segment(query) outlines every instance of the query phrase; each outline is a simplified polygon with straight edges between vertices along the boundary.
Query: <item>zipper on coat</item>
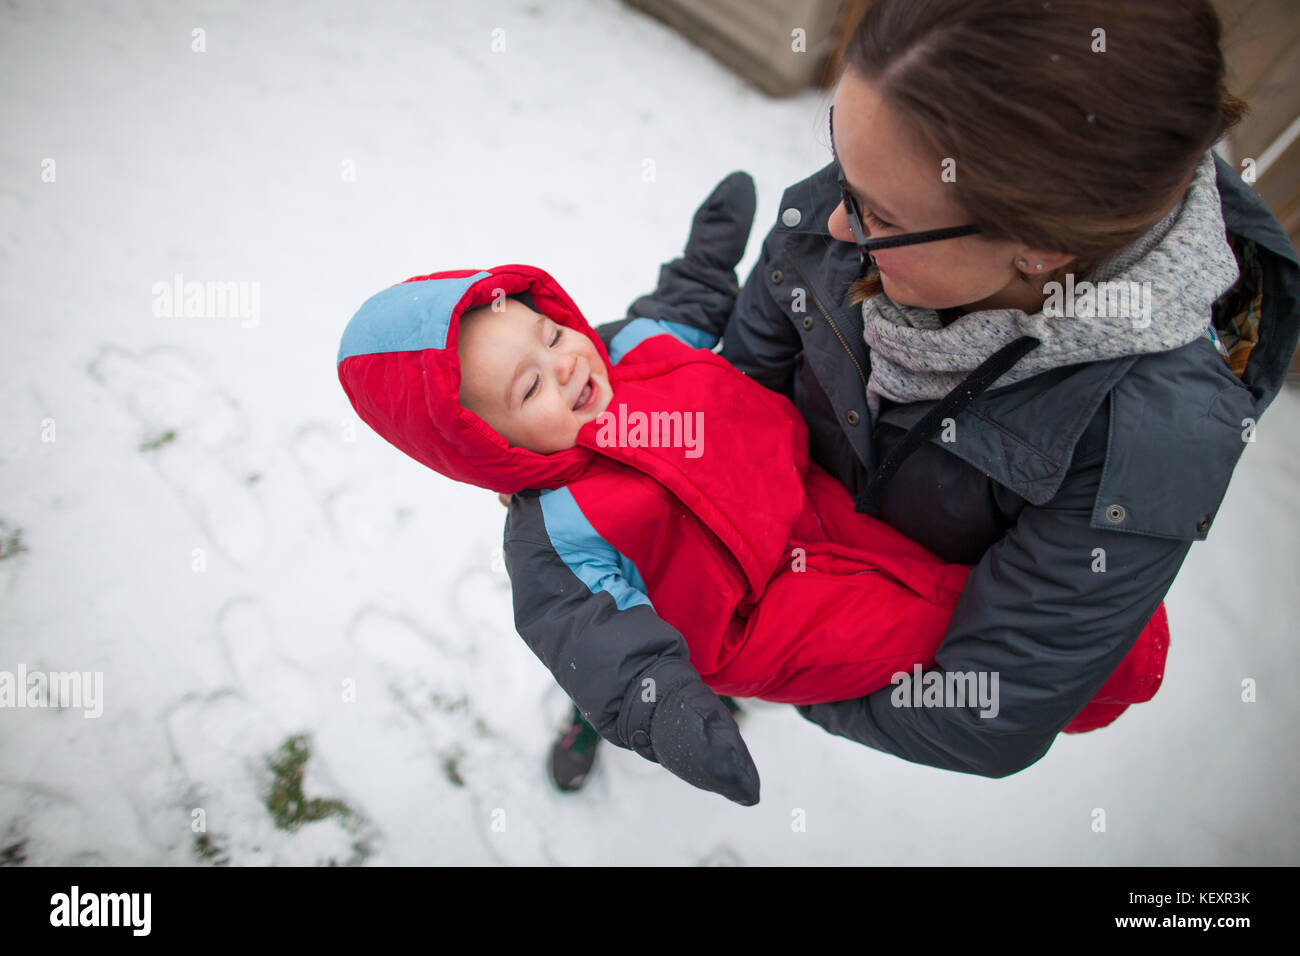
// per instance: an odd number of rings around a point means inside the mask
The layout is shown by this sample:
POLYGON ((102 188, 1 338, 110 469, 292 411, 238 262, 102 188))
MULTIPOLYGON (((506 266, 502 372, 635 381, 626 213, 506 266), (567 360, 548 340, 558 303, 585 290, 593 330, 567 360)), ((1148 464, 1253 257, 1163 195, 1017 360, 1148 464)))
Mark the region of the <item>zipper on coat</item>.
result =
POLYGON ((789 261, 799 276, 816 306, 826 320, 848 355, 858 373, 862 383, 864 398, 867 398, 867 390, 868 380, 861 366, 844 337, 828 312, 823 306, 817 296, 811 284, 794 258, 790 256, 789 261))

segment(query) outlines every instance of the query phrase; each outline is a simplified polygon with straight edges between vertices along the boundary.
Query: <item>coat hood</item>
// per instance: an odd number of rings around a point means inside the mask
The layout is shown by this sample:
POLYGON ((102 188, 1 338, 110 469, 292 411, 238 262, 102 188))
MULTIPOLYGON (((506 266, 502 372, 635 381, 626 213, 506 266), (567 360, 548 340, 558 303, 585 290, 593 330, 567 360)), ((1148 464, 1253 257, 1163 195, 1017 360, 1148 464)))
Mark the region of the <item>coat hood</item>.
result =
POLYGON ((564 326, 588 336, 614 382, 614 367, 604 344, 563 289, 543 270, 525 265, 506 265, 484 270, 451 270, 413 277, 373 295, 363 303, 344 330, 337 358, 338 378, 358 416, 388 442, 421 463, 450 478, 501 493, 562 487, 582 474, 596 453, 580 445, 547 455, 512 446, 480 417, 461 406, 458 396, 461 378, 457 347, 460 316, 468 309, 490 304, 496 296, 528 293, 534 308, 564 326))

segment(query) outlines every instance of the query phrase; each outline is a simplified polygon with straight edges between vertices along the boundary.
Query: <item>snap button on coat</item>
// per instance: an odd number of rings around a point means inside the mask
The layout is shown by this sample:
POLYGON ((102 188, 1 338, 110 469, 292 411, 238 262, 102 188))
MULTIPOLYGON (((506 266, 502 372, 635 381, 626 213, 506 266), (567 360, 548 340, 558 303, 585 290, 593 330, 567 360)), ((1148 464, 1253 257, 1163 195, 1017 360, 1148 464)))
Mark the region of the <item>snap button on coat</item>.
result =
POLYGON ((849 410, 846 414, 846 420, 849 425, 855 426, 859 423, 860 419, 859 413, 855 410, 849 410))
POLYGON ((800 211, 796 208, 791 207, 784 210, 781 217, 784 225, 790 228, 798 227, 802 217, 800 211))
POLYGON ((1106 515, 1107 520, 1114 524, 1122 523, 1126 517, 1126 509, 1122 506, 1117 504, 1107 505, 1106 515))

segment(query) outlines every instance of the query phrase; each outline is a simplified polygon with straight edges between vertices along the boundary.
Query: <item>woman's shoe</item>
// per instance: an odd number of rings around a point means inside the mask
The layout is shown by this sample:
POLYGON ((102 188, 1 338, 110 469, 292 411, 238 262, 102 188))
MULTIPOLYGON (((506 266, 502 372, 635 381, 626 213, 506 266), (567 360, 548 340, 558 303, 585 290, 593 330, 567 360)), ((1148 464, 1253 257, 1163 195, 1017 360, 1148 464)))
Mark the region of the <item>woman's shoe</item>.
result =
POLYGON ((600 741, 599 735, 583 718, 575 705, 571 710, 569 722, 553 746, 551 751, 550 770, 553 781, 561 791, 576 791, 582 786, 594 763, 597 745, 600 741))

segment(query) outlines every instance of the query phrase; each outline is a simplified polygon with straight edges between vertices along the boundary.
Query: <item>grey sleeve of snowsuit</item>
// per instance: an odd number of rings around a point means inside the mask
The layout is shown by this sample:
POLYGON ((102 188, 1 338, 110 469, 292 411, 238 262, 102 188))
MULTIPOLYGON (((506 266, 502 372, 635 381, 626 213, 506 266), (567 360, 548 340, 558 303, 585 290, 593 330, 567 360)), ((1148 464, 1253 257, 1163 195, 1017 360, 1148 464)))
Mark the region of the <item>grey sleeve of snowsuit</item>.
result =
POLYGON ((648 760, 657 760, 649 743, 650 720, 655 699, 664 699, 675 687, 700 677, 689 661, 689 649, 681 634, 657 616, 648 603, 620 609, 608 591, 593 592, 570 568, 556 550, 547 531, 539 495, 531 491, 512 495, 504 535, 504 557, 512 585, 516 630, 604 740, 639 753, 648 760), (646 687, 653 687, 653 695, 642 695, 646 687))

